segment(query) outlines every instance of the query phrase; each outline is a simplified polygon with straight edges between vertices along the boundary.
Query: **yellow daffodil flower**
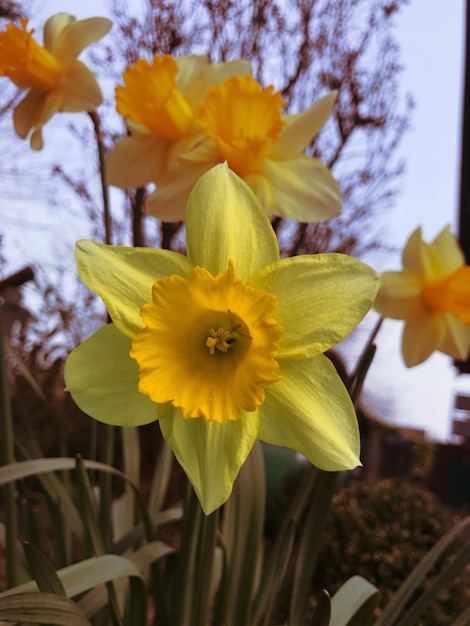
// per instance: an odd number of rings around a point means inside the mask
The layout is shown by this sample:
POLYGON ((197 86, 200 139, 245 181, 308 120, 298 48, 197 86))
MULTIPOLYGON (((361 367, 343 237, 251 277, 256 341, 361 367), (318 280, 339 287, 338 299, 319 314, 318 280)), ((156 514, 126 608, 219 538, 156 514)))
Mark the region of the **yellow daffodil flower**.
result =
POLYGON ((257 439, 295 449, 324 471, 354 468, 359 462, 359 441, 357 423, 351 400, 331 361, 322 353, 348 335, 372 305, 378 280, 374 271, 362 263, 342 254, 307 255, 279 260, 278 242, 268 219, 251 190, 224 164, 203 175, 191 194, 187 209, 187 256, 165 250, 111 246, 85 241, 77 243, 76 258, 80 276, 104 301, 114 323, 101 329, 71 353, 65 368, 66 386, 81 409, 105 423, 124 426, 141 425, 158 419, 164 437, 187 474, 207 515, 226 501, 239 470, 257 439))
POLYGON ((463 254, 456 240, 450 232, 450 227, 446 226, 431 243, 423 242, 420 227, 412 233, 403 251, 403 271, 385 272, 380 277, 380 287, 375 303, 376 310, 384 317, 406 321, 402 340, 402 352, 406 366, 411 367, 423 362, 436 350, 440 351, 457 359, 466 359, 469 353, 470 341, 470 266, 466 266, 463 254))
MULTIPOLYGON (((205 56, 191 55, 174 58, 168 55, 155 55, 150 63, 143 59, 130 66, 123 75, 124 85, 116 87, 116 109, 125 119, 130 135, 118 143, 110 153, 107 164, 107 183, 123 188, 144 186, 150 182, 156 182, 167 178, 174 164, 181 155, 192 151, 201 140, 200 132, 195 123, 199 113, 200 104, 205 95, 205 88, 215 85, 231 76, 251 73, 251 66, 248 62, 237 60, 225 63, 210 63, 205 56)), ((169 209, 169 222, 181 219, 188 193, 182 198, 182 208, 176 217, 173 210, 169 209)), ((198 167, 195 180, 208 168, 198 167)))
POLYGON ((182 221, 189 193, 200 176, 218 163, 225 162, 253 189, 268 216, 275 215, 305 222, 329 219, 341 211, 341 196, 338 184, 329 171, 319 160, 305 155, 305 150, 331 114, 336 97, 333 92, 323 97, 305 112, 294 115, 281 115, 283 103, 280 93, 274 91, 272 86, 263 89, 249 74, 251 69, 241 61, 210 65, 200 57, 154 57, 153 66, 141 59, 124 74, 125 87, 118 87, 116 91, 117 110, 127 119, 132 135, 118 144, 111 153, 108 164, 108 182, 120 187, 139 187, 153 181, 157 187, 146 200, 146 211, 164 221, 182 221), (208 71, 212 67, 218 71, 214 76, 208 71))
POLYGON ((77 57, 85 47, 98 40, 106 34, 111 27, 111 22, 105 18, 91 18, 77 21, 73 16, 65 13, 58 13, 47 20, 44 29, 44 48, 33 39, 33 30, 27 30, 27 19, 23 18, 20 27, 14 24, 8 24, 5 31, 0 32, 0 76, 7 76, 21 89, 27 89, 28 93, 16 107, 14 111, 14 123, 17 134, 24 140, 32 129, 30 142, 32 148, 38 150, 43 147, 42 126, 57 112, 93 111, 102 101, 102 93, 94 75, 77 57))

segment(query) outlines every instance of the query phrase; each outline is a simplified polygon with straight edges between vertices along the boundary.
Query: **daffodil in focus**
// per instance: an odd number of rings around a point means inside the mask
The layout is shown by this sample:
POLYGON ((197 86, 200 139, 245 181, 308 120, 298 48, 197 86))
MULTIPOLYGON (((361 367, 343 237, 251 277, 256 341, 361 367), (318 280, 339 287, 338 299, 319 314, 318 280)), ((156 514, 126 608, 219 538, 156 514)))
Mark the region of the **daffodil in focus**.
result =
MULTIPOLYGON (((199 114, 200 104, 204 97, 206 88, 215 85, 229 77, 251 73, 251 64, 240 59, 224 63, 210 63, 206 57, 201 55, 191 55, 174 58, 169 55, 155 55, 151 61, 140 59, 123 73, 123 85, 116 87, 116 109, 125 119, 130 134, 116 145, 109 155, 107 166, 107 183, 123 188, 130 187, 143 187, 148 183, 171 179, 173 166, 181 156, 194 150, 201 140, 201 134, 196 122, 199 114)), ((168 221, 175 221, 183 218, 188 194, 186 192, 176 213, 173 207, 168 207, 168 221)), ((208 168, 204 165, 192 167, 193 183, 208 168)))
POLYGON ((447 225, 431 243, 423 242, 420 227, 412 233, 402 253, 403 271, 385 272, 380 277, 380 285, 375 304, 376 310, 384 317, 405 321, 402 343, 403 358, 409 368, 425 361, 436 349, 456 359, 466 359, 469 353, 470 341, 470 267, 465 264, 463 253, 447 225))
POLYGON ((250 189, 226 165, 219 165, 202 177, 191 194, 187 209, 187 257, 168 250, 109 246, 83 240, 77 244, 76 256, 79 275, 104 301, 113 321, 74 350, 67 361, 65 373, 67 387, 78 405, 91 416, 109 424, 128 426, 142 425, 158 419, 163 436, 187 474, 207 515, 226 501, 239 470, 257 438, 269 443, 294 448, 323 470, 341 470, 355 467, 359 462, 359 439, 355 413, 347 391, 324 352, 349 334, 373 304, 378 279, 371 267, 342 254, 307 255, 279 260, 278 242, 268 219, 250 189))
POLYGON ((8 24, 5 30, 0 32, 0 76, 7 76, 22 90, 29 90, 14 111, 14 124, 17 134, 24 140, 32 130, 30 142, 32 148, 38 150, 43 147, 42 126, 57 112, 93 111, 102 101, 102 93, 93 73, 77 58, 84 48, 102 38, 111 29, 111 22, 105 18, 91 18, 77 21, 73 16, 65 13, 58 13, 47 20, 44 29, 44 46, 40 45, 33 37, 34 30, 28 30, 26 17, 22 19, 20 26, 8 24))
POLYGON ((305 155, 305 150, 317 134, 332 112, 336 96, 334 92, 327 94, 306 111, 295 115, 282 114, 283 101, 281 95, 271 86, 264 88, 250 75, 250 65, 240 60, 222 64, 208 64, 203 57, 182 57, 177 59, 167 56, 154 58, 152 64, 141 59, 123 75, 125 86, 116 88, 116 109, 126 118, 131 135, 116 145, 108 160, 108 182, 119 187, 139 187, 151 182, 157 185, 146 201, 146 212, 164 221, 183 221, 189 193, 200 176, 217 164, 224 162, 251 187, 268 216, 275 215, 305 222, 328 219, 340 213, 341 196, 338 184, 328 169, 318 159, 305 155))

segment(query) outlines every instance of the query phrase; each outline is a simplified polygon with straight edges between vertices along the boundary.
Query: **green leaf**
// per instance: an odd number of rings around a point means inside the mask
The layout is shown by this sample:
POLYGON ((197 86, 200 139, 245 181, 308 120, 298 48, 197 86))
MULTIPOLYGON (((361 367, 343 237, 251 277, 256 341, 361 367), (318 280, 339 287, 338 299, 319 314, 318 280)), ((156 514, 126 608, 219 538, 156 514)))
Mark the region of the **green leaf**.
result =
POLYGON ((66 596, 66 592, 55 569, 48 559, 35 547, 31 543, 25 542, 23 545, 24 552, 29 566, 32 578, 35 580, 40 591, 47 593, 51 593, 59 595, 66 596))
POLYGON ((258 570, 262 556, 263 535, 265 504, 265 490, 266 486, 264 460, 261 444, 257 441, 241 470, 234 484, 233 492, 224 509, 224 535, 227 559, 227 574, 224 580, 225 590, 220 590, 226 602, 226 615, 224 623, 228 626, 238 626, 250 623, 253 599, 256 588, 258 570))
POLYGON ((319 594, 317 604, 315 608, 314 614, 312 618, 310 626, 330 626, 331 610, 331 601, 330 596, 326 590, 322 590, 319 594))
POLYGON ((0 619, 4 622, 32 622, 65 626, 90 626, 90 623, 78 605, 70 599, 54 594, 35 592, 37 593, 30 593, 12 594, 7 597, 0 597, 0 619))
POLYGON ((372 585, 366 580, 359 576, 353 576, 340 587, 331 600, 331 623, 335 626, 367 626, 372 623, 379 593, 378 589, 372 585))

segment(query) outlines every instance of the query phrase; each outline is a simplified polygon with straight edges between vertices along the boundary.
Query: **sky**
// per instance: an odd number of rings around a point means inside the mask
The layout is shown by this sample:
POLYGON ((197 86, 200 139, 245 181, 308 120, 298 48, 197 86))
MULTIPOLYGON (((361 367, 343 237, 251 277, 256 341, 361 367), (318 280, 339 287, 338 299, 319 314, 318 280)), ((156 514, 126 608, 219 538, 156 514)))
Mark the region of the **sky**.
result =
MULTIPOLYGON (((464 6, 463 0, 444 2, 440 0, 411 0, 411 4, 395 16, 396 34, 404 70, 400 78, 400 90, 403 97, 410 91, 416 104, 410 130, 403 139, 399 152, 407 165, 395 207, 380 220, 384 241, 397 251, 375 255, 372 263, 377 271, 401 269, 400 251, 409 235, 418 226, 422 226, 425 239, 430 240, 449 222, 454 230, 457 223, 462 93, 464 6)), ((408 370, 403 366, 400 351, 401 322, 386 320, 377 338, 378 350, 364 389, 366 403, 380 416, 396 424, 423 428, 431 438, 446 439, 450 433, 450 417, 455 390, 470 388, 469 377, 457 377, 450 358, 436 353, 422 365, 408 370)), ((13 272, 29 260, 24 238, 33 237, 38 240, 52 228, 59 208, 52 205, 47 214, 39 213, 33 215, 21 231, 24 220, 17 212, 8 214, 9 256, 13 272)), ((77 2, 73 0, 36 0, 38 27, 49 16, 58 11, 68 11, 80 18, 97 15, 104 2, 77 2)), ((370 313, 353 339, 346 342, 349 353, 358 355, 376 319, 375 314, 370 313)), ((73 267, 73 249, 43 249, 46 268, 59 261, 65 267, 73 267)), ((60 226, 69 232, 67 240, 90 236, 86 219, 75 219, 60 226)), ((43 185, 41 163, 37 161, 31 173, 37 185, 43 185)), ((54 123, 47 126, 46 149, 53 144, 54 123)), ((19 185, 16 192, 27 202, 32 189, 19 185)), ((21 166, 21 153, 17 150, 10 158, 17 158, 21 166)), ((1 219, 9 208, 0 207, 1 219)))

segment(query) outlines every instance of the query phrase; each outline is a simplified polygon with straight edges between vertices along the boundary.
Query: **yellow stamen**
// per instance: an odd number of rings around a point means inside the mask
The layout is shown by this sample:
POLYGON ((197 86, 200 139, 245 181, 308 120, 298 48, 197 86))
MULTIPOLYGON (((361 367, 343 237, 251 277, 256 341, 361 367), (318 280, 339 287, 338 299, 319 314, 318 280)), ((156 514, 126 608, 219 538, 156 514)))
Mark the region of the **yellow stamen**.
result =
POLYGON ((437 311, 447 312, 453 314, 464 324, 470 325, 470 266, 462 266, 453 273, 435 281, 433 281, 425 285, 422 290, 422 299, 425 305, 431 309, 437 311))
POLYGON ((206 99, 202 102, 198 121, 203 132, 213 139, 218 148, 221 160, 226 160, 232 170, 240 176, 245 176, 256 173, 264 163, 270 144, 278 140, 284 123, 281 118, 281 109, 284 103, 279 92, 273 93, 273 85, 263 89, 251 76, 235 76, 214 87, 207 89, 206 99))
POLYGON ((152 66, 147 60, 142 59, 130 67, 123 75, 125 86, 116 86, 116 107, 119 113, 134 122, 144 125, 155 134, 170 141, 181 139, 187 135, 193 123, 194 115, 190 106, 176 86, 175 78, 178 72, 177 62, 170 55, 164 56, 154 56, 152 66))
POLYGON ((226 330, 222 327, 220 327, 215 331, 213 327, 209 329, 209 336, 206 341, 206 345, 209 349, 211 355, 215 355, 215 349, 226 353, 229 347, 228 339, 230 338, 231 332, 226 330))
POLYGON ((44 92, 54 89, 60 81, 62 74, 62 68, 57 59, 47 50, 39 45, 32 37, 33 31, 26 31, 27 19, 23 18, 21 22, 21 29, 13 24, 8 24, 5 31, 0 32, 0 75, 9 77, 21 88, 32 88, 44 92))
POLYGON ((277 342, 284 330, 272 317, 276 299, 272 294, 248 287, 236 279, 233 265, 231 261, 227 270, 214 277, 204 269, 196 267, 184 278, 177 276, 157 280, 153 287, 153 302, 143 306, 141 312, 145 327, 133 340, 130 356, 137 361, 139 368, 139 390, 158 403, 172 402, 175 407, 180 407, 184 419, 201 417, 219 422, 238 419, 242 411, 254 411, 264 400, 264 386, 278 381, 277 342))

